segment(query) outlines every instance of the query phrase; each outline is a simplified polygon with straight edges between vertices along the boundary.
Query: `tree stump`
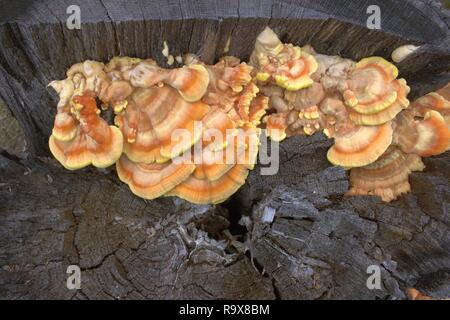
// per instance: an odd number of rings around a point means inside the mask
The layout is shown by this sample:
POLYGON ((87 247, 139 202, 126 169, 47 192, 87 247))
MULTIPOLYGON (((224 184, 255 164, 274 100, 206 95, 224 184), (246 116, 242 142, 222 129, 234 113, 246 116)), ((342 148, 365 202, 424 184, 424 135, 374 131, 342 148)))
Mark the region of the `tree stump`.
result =
POLYGON ((62 79, 69 65, 88 59, 106 61, 118 55, 152 58, 164 66, 163 42, 167 41, 172 55, 194 52, 205 62, 212 63, 225 53, 247 60, 258 33, 268 24, 284 41, 300 45, 311 44, 319 53, 336 54, 356 60, 366 56, 379 55, 388 58, 393 50, 403 44, 420 44, 420 49, 399 64, 400 74, 412 88, 411 99, 449 83, 450 57, 449 15, 436 0, 389 1, 326 0, 306 1, 213 1, 93 1, 71 1, 81 9, 81 30, 69 30, 66 25, 68 3, 61 1, 3 1, 0 16, 0 95, 6 105, 0 114, 0 299, 218 299, 406 299, 406 288, 413 287, 435 298, 450 297, 450 214, 449 153, 425 160, 426 171, 412 174, 412 193, 388 205, 373 197, 343 197, 348 187, 347 172, 326 162, 326 151, 332 142, 321 135, 291 138, 280 144, 280 170, 275 176, 262 176, 258 165, 251 173, 246 184, 228 201, 220 205, 196 205, 171 197, 148 201, 136 197, 116 177, 113 169, 100 170, 88 168, 74 172, 66 171, 50 157, 47 141, 51 131, 57 96, 45 86, 53 79, 62 79), (367 6, 377 4, 381 10, 381 30, 366 29, 367 6), (81 290, 71 290, 66 287, 68 265, 78 265, 81 270, 81 290), (366 286, 368 267, 375 265, 381 269, 381 288, 372 290, 366 286), (10 126, 13 116, 19 125, 10 126))

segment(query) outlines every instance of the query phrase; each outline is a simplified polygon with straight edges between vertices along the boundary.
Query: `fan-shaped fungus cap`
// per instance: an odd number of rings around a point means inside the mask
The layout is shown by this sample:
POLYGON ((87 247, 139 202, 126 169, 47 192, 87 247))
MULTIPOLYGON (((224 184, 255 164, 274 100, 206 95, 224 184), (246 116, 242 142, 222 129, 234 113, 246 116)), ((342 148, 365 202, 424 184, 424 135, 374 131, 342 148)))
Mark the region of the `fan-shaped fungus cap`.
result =
POLYGON ((400 146, 403 151, 407 153, 414 153, 424 157, 441 154, 450 148, 450 129, 445 120, 440 113, 434 110, 427 110, 423 118, 416 120, 413 113, 402 113, 396 118, 395 126, 394 143, 400 146))
POLYGON ((434 110, 438 112, 443 116, 446 121, 447 125, 450 126, 450 102, 443 96, 439 93, 445 94, 445 88, 444 88, 437 92, 433 92, 429 93, 422 97, 416 100, 412 103, 411 108, 414 113, 418 113, 419 115, 424 116, 428 110, 434 110))
POLYGON ((357 124, 362 125, 377 125, 385 123, 395 118, 399 112, 405 109, 409 106, 409 101, 406 97, 410 91, 409 87, 404 79, 399 79, 391 82, 391 86, 392 86, 396 93, 396 100, 388 107, 378 112, 370 114, 366 114, 351 110, 349 114, 350 119, 357 124))
POLYGON ((176 196, 197 204, 215 204, 223 202, 231 195, 237 191, 245 182, 248 172, 248 168, 244 165, 236 164, 222 176, 216 180, 212 181, 206 178, 202 179, 197 178, 193 175, 170 191, 167 195, 176 196))
POLYGON ((263 121, 266 125, 266 135, 271 139, 275 141, 280 141, 284 140, 287 136, 286 130, 288 125, 287 121, 288 113, 276 113, 263 117, 263 121))
MULTIPOLYGON (((405 92, 405 84, 398 86, 392 83, 398 75, 398 69, 392 64, 380 57, 370 57, 361 60, 351 72, 350 77, 347 81, 348 89, 343 92, 343 95, 346 105, 353 109, 355 112, 366 115, 371 115, 376 114, 389 108, 395 107, 398 96, 398 90, 403 89, 405 92)), ((372 122, 380 122, 380 119, 375 118, 372 122)), ((401 96, 401 101, 404 102, 405 97, 401 96)), ((396 112, 389 112, 395 116, 396 112)), ((386 116, 380 118, 384 119, 386 116)))
POLYGON ((213 149, 204 150, 202 162, 196 165, 196 169, 188 179, 178 185, 166 195, 174 195, 192 202, 201 204, 222 202, 239 189, 245 182, 249 169, 253 169, 258 151, 260 130, 254 127, 250 124, 245 124, 237 135, 228 135, 226 147, 217 155, 213 149), (215 159, 215 162, 208 163, 206 159, 215 159))
POLYGON ((129 80, 132 85, 136 87, 147 88, 154 86, 160 83, 165 83, 178 90, 183 99, 189 102, 197 101, 201 99, 207 90, 209 83, 209 73, 203 65, 199 64, 192 64, 175 69, 165 69, 161 68, 153 61, 146 60, 136 64, 133 68, 123 73, 125 79, 129 80))
POLYGON ((56 139, 60 141, 69 141, 73 139, 76 135, 78 130, 79 122, 70 112, 70 108, 67 104, 67 106, 58 108, 58 111, 55 117, 54 124, 52 131, 52 136, 56 139))
POLYGON ((278 85, 283 88, 289 91, 295 91, 312 85, 313 81, 310 76, 317 70, 318 66, 313 56, 303 51, 300 58, 289 61, 284 65, 280 66, 275 73, 275 80, 278 85))
POLYGON ((345 135, 334 136, 335 143, 329 150, 327 154, 328 160, 335 165, 336 165, 348 168, 365 166, 377 160, 386 150, 392 142, 392 135, 393 131, 390 122, 389 122, 379 126, 363 126, 357 127, 357 129, 345 135))
POLYGON ((310 86, 313 82, 310 76, 317 70, 318 64, 312 55, 306 52, 302 52, 301 48, 290 44, 282 44, 274 32, 267 27, 256 39, 255 49, 251 56, 250 63, 256 67, 256 79, 262 82, 273 81, 279 86, 290 91, 295 91, 310 86))
POLYGON ((210 111, 206 114, 202 121, 204 131, 202 137, 202 148, 208 146, 215 149, 223 149, 227 143, 227 139, 234 134, 237 127, 237 124, 231 119, 229 115, 222 110, 218 108, 212 107, 210 111), (215 141, 215 135, 220 134, 220 141, 215 141))
POLYGON ((60 141, 57 137, 52 135, 49 140, 49 146, 52 153, 59 162, 65 167, 72 170, 81 168, 91 164, 97 167, 106 167, 115 163, 122 153, 123 139, 122 135, 119 129, 113 126, 109 126, 99 115, 100 111, 97 107, 95 99, 88 93, 81 96, 77 96, 73 98, 73 105, 70 112, 80 122, 75 136, 70 140, 60 141))
POLYGON ((187 179, 195 169, 195 165, 191 163, 184 163, 176 164, 169 161, 162 164, 154 163, 148 164, 140 163, 136 163, 130 160, 126 155, 122 155, 122 157, 117 161, 116 166, 118 175, 121 181, 125 182, 130 188, 133 193, 140 197, 147 199, 153 199, 161 196, 171 190, 177 185, 187 179))
POLYGON ((194 102, 200 100, 205 94, 209 84, 209 73, 203 65, 199 64, 190 64, 192 65, 185 66, 181 68, 172 70, 166 83, 177 89, 182 97, 189 102, 194 102))
POLYGON ((200 163, 196 163, 196 168, 192 176, 198 179, 206 179, 210 181, 214 181, 219 179, 231 169, 236 163, 236 157, 238 153, 238 147, 235 143, 236 135, 228 135, 222 146, 218 148, 214 143, 203 143, 202 157, 200 163))
POLYGON ((160 87, 143 88, 136 90, 132 95, 132 100, 127 107, 125 112, 117 115, 115 121, 122 131, 125 137, 124 150, 126 154, 132 161, 145 163, 158 162, 164 162, 182 153, 190 148, 201 136, 201 130, 195 130, 196 121, 201 121, 208 112, 210 107, 201 102, 190 103, 186 101, 180 96, 176 90, 168 86, 160 87), (176 139, 172 139, 172 135, 176 129, 185 129, 190 135, 189 139, 184 139, 183 135, 176 139))
POLYGON ((381 197, 382 201, 389 202, 396 199, 402 194, 410 192, 410 185, 408 180, 409 174, 413 171, 422 171, 424 166, 419 155, 411 154, 406 154, 397 147, 391 146, 377 161, 367 166, 359 168, 353 168, 350 173, 350 181, 351 187, 346 195, 375 195, 381 197))

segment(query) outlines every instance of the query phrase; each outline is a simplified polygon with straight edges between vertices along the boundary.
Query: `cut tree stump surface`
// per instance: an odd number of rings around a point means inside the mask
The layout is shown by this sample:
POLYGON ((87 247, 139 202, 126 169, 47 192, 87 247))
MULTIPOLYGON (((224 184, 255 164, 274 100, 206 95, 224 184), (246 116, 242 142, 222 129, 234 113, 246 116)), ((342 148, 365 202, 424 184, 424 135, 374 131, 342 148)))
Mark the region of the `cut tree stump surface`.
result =
POLYGON ((51 158, 47 146, 57 102, 57 95, 45 86, 53 79, 62 79, 70 64, 89 59, 106 61, 116 55, 151 57, 163 65, 162 44, 166 39, 173 55, 191 52, 198 53, 205 62, 212 63, 223 55, 227 40, 231 39, 228 54, 247 60, 258 33, 268 24, 286 41, 301 45, 311 43, 319 53, 338 54, 355 60, 370 55, 388 57, 398 45, 413 43, 422 47, 398 66, 412 88, 411 97, 417 97, 449 82, 450 56, 449 17, 436 0, 392 1, 321 0, 313 1, 94 1, 0 1, 0 96, 19 123, 26 138, 28 149, 17 157, 10 150, 18 141, 8 141, 22 135, 9 134, 5 143, 2 121, 0 131, 0 299, 50 298, 55 299, 215 299, 406 299, 405 289, 411 286, 434 298, 450 297, 450 160, 449 153, 425 159, 426 170, 411 175, 412 193, 388 204, 375 197, 343 197, 348 188, 347 172, 326 162, 326 152, 332 142, 321 135, 291 138, 280 144, 280 169, 275 176, 261 176, 259 165, 251 172, 246 184, 228 201, 216 206, 196 205, 171 197, 148 201, 136 197, 117 178, 113 168, 102 170, 88 168, 72 172, 64 169, 51 158), (67 5, 80 4, 82 25, 80 30, 70 30, 65 27, 67 5), (368 30, 366 7, 376 3, 381 7, 382 31, 368 30), (67 267, 73 264, 81 267, 81 290, 70 290, 66 288, 67 267), (366 285, 367 268, 372 265, 381 267, 381 290, 369 290, 366 285))
POLYGON ((276 176, 260 176, 258 167, 252 172, 245 186, 227 202, 219 206, 193 205, 174 197, 146 201, 136 197, 115 176, 114 172, 87 169, 69 173, 51 160, 32 162, 4 156, 0 157, 0 173, 2 180, 0 191, 0 298, 40 298, 77 299, 122 298, 177 299, 182 298, 279 299, 404 299, 406 287, 414 287, 433 297, 447 297, 450 292, 450 218, 449 153, 425 160, 427 167, 425 172, 411 175, 413 193, 387 204, 374 197, 342 197, 348 186, 346 172, 327 163, 325 154, 330 142, 320 135, 307 138, 295 137, 282 144, 281 161, 283 165, 276 176), (81 290, 68 290, 66 286, 66 268, 72 264, 80 265, 82 279, 81 290), (371 265, 381 266, 382 290, 370 290, 366 287, 367 269, 371 265), (272 220, 267 213, 273 209, 275 214, 272 220))

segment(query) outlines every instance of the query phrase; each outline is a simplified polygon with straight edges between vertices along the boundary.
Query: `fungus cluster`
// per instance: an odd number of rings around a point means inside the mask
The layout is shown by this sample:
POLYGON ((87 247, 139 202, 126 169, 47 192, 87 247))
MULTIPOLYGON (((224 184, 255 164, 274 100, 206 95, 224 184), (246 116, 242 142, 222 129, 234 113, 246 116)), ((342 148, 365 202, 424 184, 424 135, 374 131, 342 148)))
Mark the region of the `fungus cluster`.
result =
POLYGON ((369 57, 356 62, 336 56, 319 55, 310 46, 300 47, 282 43, 270 28, 266 28, 258 37, 250 62, 254 69, 254 75, 262 93, 269 97, 269 111, 263 120, 267 134, 273 140, 281 141, 287 137, 300 134, 309 135, 322 131, 335 142, 327 154, 328 159, 332 164, 350 169, 350 179, 351 187, 347 195, 376 195, 388 202, 395 199, 402 194, 410 191, 408 176, 413 171, 421 171, 424 167, 420 157, 436 155, 444 152, 450 148, 449 123, 449 102, 441 95, 448 94, 448 89, 426 95, 411 104, 407 98, 410 89, 404 79, 398 79, 398 70, 394 65, 380 57, 369 57))
POLYGON ((60 98, 54 128, 49 141, 50 149, 56 159, 68 169, 78 169, 91 164, 97 167, 106 167, 115 163, 119 178, 129 186, 133 193, 148 200, 165 195, 174 195, 195 203, 218 203, 224 201, 242 185, 255 163, 259 144, 259 131, 257 127, 268 105, 268 99, 258 94, 259 90, 250 74, 253 68, 233 57, 225 57, 213 66, 204 65, 194 57, 187 57, 188 63, 181 68, 165 69, 158 66, 154 61, 125 57, 115 57, 106 65, 91 60, 74 65, 69 69, 65 80, 50 82, 51 86, 58 92, 60 98), (110 108, 115 112, 114 126, 110 126, 100 115, 101 110, 110 108), (102 108, 97 107, 97 98, 102 108))
POLYGON ((408 180, 410 172, 424 169, 421 158, 446 152, 450 146, 450 87, 428 94, 410 104, 407 96, 410 90, 404 79, 399 79, 396 66, 380 57, 368 57, 357 62, 337 56, 317 54, 311 46, 300 47, 283 43, 269 27, 258 36, 248 64, 228 55, 214 65, 206 65, 193 55, 185 55, 183 67, 171 69, 161 68, 154 60, 125 57, 115 57, 106 64, 90 60, 73 65, 67 72, 67 79, 49 83, 60 95, 52 134, 49 140, 50 150, 58 161, 67 169, 78 169, 87 166, 106 167, 115 163, 119 178, 138 196, 148 199, 164 196, 177 196, 195 203, 221 203, 243 185, 248 174, 255 164, 259 145, 260 126, 272 140, 279 141, 294 135, 311 135, 320 131, 335 142, 326 155, 332 164, 350 169, 350 189, 347 195, 376 195, 388 202, 411 190, 408 180), (109 125, 100 112, 108 109, 114 111, 114 125, 109 125))

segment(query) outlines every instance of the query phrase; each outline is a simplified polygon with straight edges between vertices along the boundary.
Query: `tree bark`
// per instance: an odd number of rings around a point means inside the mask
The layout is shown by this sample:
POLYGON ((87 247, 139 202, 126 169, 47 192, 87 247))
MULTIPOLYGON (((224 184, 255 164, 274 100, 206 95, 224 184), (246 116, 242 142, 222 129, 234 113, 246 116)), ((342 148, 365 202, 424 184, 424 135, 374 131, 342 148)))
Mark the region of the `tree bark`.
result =
POLYGON ((246 184, 228 202, 215 206, 193 205, 173 197, 145 201, 135 196, 117 179, 113 169, 101 170, 89 168, 73 172, 67 171, 49 157, 47 142, 52 126, 56 103, 56 94, 45 86, 53 79, 62 79, 69 65, 88 59, 106 61, 117 55, 152 57, 165 66, 162 45, 167 40, 172 55, 189 52, 198 53, 205 62, 212 63, 225 53, 247 60, 258 33, 268 24, 286 41, 301 45, 309 43, 320 53, 337 54, 356 60, 369 55, 388 57, 397 46, 412 43, 422 47, 398 66, 412 89, 411 97, 419 96, 449 82, 450 56, 449 17, 436 0, 392 1, 323 0, 309 1, 211 1, 85 1, 2 1, 0 19, 0 96, 19 123, 26 138, 27 152, 12 156, 14 134, 1 135, 0 148, 9 150, 0 152, 0 299, 48 298, 55 299, 179 299, 183 298, 274 299, 405 299, 405 289, 412 286, 435 298, 450 297, 450 216, 449 153, 425 160, 426 171, 412 174, 412 193, 386 205, 374 197, 343 197, 348 187, 347 172, 327 163, 326 152, 331 143, 321 135, 291 138, 281 144, 279 173, 273 176, 261 176, 259 165, 251 173, 246 184), (81 30, 66 29, 66 7, 77 3, 81 9, 81 30), (382 30, 366 29, 367 7, 376 3, 381 9, 382 30), (71 290, 66 287, 67 267, 74 264, 81 268, 81 290, 71 290), (371 291, 366 285, 370 265, 381 267, 382 287, 371 291), (223 52, 229 39, 229 52, 223 52))
POLYGON ((7 104, 24 129, 32 154, 48 155, 47 138, 50 134, 56 102, 56 94, 45 86, 52 80, 64 78, 66 70, 73 64, 88 59, 106 61, 117 55, 125 55, 143 58, 151 57, 164 66, 165 58, 162 53, 163 42, 168 41, 171 54, 196 53, 207 63, 212 63, 225 54, 224 49, 230 38, 228 54, 247 60, 252 50, 256 36, 268 24, 281 36, 282 41, 303 45, 310 43, 319 53, 338 54, 355 60, 377 54, 389 59, 392 50, 406 43, 421 44, 421 49, 400 64, 401 77, 405 77, 412 89, 410 98, 428 92, 449 82, 450 58, 450 41, 448 24, 448 12, 439 9, 438 1, 424 0, 394 1, 390 0, 311 0, 299 2, 291 0, 279 1, 264 0, 236 1, 207 0, 195 1, 120 1, 82 0, 69 2, 61 1, 3 1, 0 16, 0 84, 0 96, 7 104), (81 30, 69 30, 66 26, 68 16, 65 9, 71 4, 79 5, 81 12, 81 30), (371 30, 366 28, 368 16, 367 7, 375 3, 381 8, 381 30, 371 30))

